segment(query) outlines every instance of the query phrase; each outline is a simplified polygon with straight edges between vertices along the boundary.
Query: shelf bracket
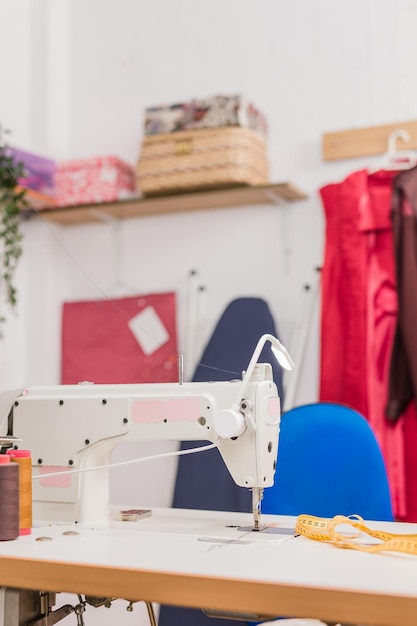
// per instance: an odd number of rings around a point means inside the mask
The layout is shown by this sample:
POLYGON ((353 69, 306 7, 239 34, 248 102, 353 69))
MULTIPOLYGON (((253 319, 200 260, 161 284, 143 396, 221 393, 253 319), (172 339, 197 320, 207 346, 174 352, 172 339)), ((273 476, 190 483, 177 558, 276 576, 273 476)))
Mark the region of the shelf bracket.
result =
POLYGON ((278 206, 284 204, 282 197, 281 197, 275 192, 271 190, 265 189, 264 192, 265 197, 272 203, 278 206))
POLYGON ((104 222, 105 223, 118 223, 120 222, 120 218, 116 216, 110 214, 104 211, 97 208, 91 208, 89 212, 93 215, 100 221, 104 222))

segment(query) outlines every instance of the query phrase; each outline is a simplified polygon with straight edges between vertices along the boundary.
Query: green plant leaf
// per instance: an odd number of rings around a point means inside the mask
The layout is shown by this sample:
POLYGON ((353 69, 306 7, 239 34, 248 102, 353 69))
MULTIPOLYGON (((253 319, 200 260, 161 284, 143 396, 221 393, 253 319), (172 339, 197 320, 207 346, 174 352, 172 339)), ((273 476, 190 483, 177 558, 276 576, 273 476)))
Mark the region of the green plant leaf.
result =
MULTIPOLYGON (((17 162, 8 154, 7 147, 2 138, 1 127, 0 128, 0 255, 0 298, 4 298, 7 306, 15 313, 18 301, 18 294, 14 282, 16 269, 23 252, 22 242, 23 238, 20 227, 20 219, 21 213, 28 205, 26 198, 26 190, 17 187, 17 182, 24 173, 24 167, 22 163, 17 162)), ((1 313, 0 318, 0 326, 6 322, 6 317, 1 313)), ((4 336, 0 328, 0 337, 4 336)))

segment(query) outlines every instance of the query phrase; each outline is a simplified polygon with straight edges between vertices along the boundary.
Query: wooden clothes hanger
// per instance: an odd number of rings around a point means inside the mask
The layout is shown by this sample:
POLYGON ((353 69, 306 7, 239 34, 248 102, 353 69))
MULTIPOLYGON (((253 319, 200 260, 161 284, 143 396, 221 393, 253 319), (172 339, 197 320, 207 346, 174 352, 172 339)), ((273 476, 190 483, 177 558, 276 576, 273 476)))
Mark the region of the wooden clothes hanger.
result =
POLYGON ((402 129, 397 129, 390 133, 388 140, 388 147, 387 152, 384 153, 380 159, 368 167, 368 172, 373 173, 381 170, 396 171, 409 169, 417 165, 417 152, 409 150, 397 150, 397 140, 410 141, 410 136, 408 132, 402 129))

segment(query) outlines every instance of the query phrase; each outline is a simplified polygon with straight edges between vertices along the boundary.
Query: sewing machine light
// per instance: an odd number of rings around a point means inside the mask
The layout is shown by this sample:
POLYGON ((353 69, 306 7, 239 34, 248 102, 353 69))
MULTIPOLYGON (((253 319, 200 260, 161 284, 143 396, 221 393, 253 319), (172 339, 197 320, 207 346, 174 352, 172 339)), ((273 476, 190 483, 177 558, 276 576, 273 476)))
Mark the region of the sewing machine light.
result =
MULTIPOLYGON (((214 427, 217 434, 222 439, 237 437, 243 433, 246 429, 247 425, 245 418, 241 411, 241 402, 244 400, 247 387, 255 372, 258 360, 263 348, 268 341, 271 343, 271 349, 279 364, 284 368, 288 370, 292 370, 294 366, 293 360, 286 349, 277 338, 269 334, 264 334, 259 340, 253 353, 247 369, 244 374, 243 379, 236 396, 235 401, 229 409, 224 409, 214 416, 214 427)), ((252 429, 256 427, 254 424, 250 424, 252 429)))
POLYGON ((294 363, 290 355, 287 350, 275 336, 269 334, 265 334, 259 339, 245 373, 234 404, 240 406, 241 399, 243 399, 247 386, 251 379, 258 361, 260 355, 267 341, 271 343, 271 349, 279 364, 286 369, 291 370, 294 368, 294 363))
POLYGON ((271 344, 271 350, 280 365, 285 369, 290 371, 294 368, 294 364, 291 357, 285 348, 281 343, 279 349, 273 344, 271 344))

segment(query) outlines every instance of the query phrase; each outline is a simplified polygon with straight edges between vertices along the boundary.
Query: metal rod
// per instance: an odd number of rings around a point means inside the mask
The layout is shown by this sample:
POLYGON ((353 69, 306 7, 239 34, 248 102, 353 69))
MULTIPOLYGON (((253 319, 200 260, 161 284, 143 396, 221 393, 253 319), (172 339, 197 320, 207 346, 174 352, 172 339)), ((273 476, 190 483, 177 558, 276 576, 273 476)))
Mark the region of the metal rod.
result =
POLYGON ((157 623, 155 615, 153 608, 153 606, 151 602, 147 602, 145 603, 147 608, 149 619, 151 626, 157 626, 157 623))
POLYGON ((181 353, 178 358, 178 366, 179 380, 179 384, 182 385, 184 381, 184 366, 183 362, 184 362, 183 356, 181 353))

